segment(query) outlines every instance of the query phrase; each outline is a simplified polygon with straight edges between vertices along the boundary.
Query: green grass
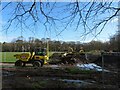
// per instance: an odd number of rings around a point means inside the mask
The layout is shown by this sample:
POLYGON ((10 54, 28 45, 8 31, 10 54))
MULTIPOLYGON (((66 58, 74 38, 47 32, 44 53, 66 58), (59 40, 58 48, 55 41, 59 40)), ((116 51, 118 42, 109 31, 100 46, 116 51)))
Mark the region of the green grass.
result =
MULTIPOLYGON (((13 56, 16 54, 21 54, 23 52, 0 52, 0 62, 15 62, 16 60, 17 59, 13 56), (1 57, 2 57, 2 58, 1 59, 1 57)), ((50 57, 52 54, 52 52, 50 52, 49 55, 50 57)))
POLYGON ((0 62, 15 62, 16 60, 17 59, 13 56, 16 54, 20 54, 22 52, 0 52, 0 56, 2 56, 1 60, 2 59, 1 61, 0 59, 0 62))

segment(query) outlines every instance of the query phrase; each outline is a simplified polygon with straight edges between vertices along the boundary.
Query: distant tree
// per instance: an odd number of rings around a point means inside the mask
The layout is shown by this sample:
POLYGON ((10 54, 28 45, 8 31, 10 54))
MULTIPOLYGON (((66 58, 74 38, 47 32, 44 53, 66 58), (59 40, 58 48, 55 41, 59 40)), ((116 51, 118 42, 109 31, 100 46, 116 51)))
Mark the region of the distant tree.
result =
POLYGON ((54 49, 55 47, 54 51, 61 51, 62 47, 61 46, 61 42, 59 41, 54 41, 54 49))
POLYGON ((110 38, 110 44, 111 50, 120 51, 120 32, 118 31, 115 35, 110 38))
POLYGON ((104 48, 104 44, 105 45, 103 42, 99 41, 92 41, 84 44, 84 48, 88 51, 93 50, 105 50, 107 48, 104 48))
POLYGON ((22 40, 16 40, 16 51, 22 52, 22 48, 23 44, 24 41, 22 40))
POLYGON ((2 43, 0 41, 0 52, 2 52, 2 43))
POLYGON ((120 32, 119 30, 117 37, 117 42, 118 50, 120 53, 120 32))
POLYGON ((34 41, 36 47, 41 47, 42 45, 42 41, 39 39, 35 39, 35 43, 34 41))
POLYGON ((5 52, 10 52, 11 47, 10 47, 9 43, 3 42, 2 47, 2 51, 5 52))

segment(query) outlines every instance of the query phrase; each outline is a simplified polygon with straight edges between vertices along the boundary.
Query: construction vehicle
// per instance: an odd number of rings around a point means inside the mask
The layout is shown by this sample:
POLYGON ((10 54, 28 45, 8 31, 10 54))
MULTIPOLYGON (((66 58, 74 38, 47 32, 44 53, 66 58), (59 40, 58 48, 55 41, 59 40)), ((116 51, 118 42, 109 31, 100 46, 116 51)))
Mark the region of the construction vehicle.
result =
POLYGON ((41 67, 45 64, 46 64, 48 59, 49 59, 48 51, 46 49, 42 49, 38 48, 33 51, 28 53, 23 53, 14 55, 15 58, 16 56, 17 61, 15 62, 15 66, 25 66, 27 64, 33 64, 34 67, 41 67))

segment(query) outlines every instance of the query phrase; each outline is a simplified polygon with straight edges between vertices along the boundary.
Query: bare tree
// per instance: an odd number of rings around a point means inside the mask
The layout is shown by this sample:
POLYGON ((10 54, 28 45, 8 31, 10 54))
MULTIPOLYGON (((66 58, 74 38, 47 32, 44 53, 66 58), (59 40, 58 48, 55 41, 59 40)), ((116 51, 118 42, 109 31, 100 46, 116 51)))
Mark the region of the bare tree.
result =
POLYGON ((13 2, 3 3, 2 1, 2 10, 0 10, 4 13, 9 7, 10 5, 12 8, 12 12, 10 12, 10 15, 6 25, 4 26, 4 30, 7 31, 10 27, 14 25, 16 27, 21 28, 21 32, 25 31, 24 30, 24 28, 26 28, 31 31, 34 32, 31 28, 31 27, 39 24, 44 26, 46 31, 50 31, 54 29, 54 32, 56 32, 56 36, 60 35, 63 31, 68 29, 68 27, 72 27, 75 30, 80 30, 80 28, 83 28, 81 32, 83 36, 90 34, 91 34, 95 37, 102 32, 102 31, 105 27, 113 18, 117 18, 120 8, 118 7, 117 6, 117 1, 116 3, 112 2, 94 2, 96 1, 90 2, 78 2, 78 0, 75 1, 77 2, 58 3, 60 2, 34 2, 13 2), (28 21, 32 21, 31 23, 28 21), (13 8, 12 6, 13 4, 13 8), (59 28, 60 27, 62 28, 59 28))
MULTIPOLYGON (((75 3, 70 3, 68 6, 68 12, 70 12, 69 16, 68 16, 65 18, 63 19, 69 19, 68 22, 68 24, 73 24, 73 22, 76 22, 76 30, 77 30, 79 26, 80 28, 82 23, 84 30, 83 36, 84 35, 86 35, 91 33, 92 34, 96 37, 99 33, 100 34, 109 21, 116 17, 117 18, 118 13, 120 9, 120 8, 117 8, 113 2, 85 2, 87 3, 73 2, 75 3), (93 34, 94 31, 97 34, 93 34)), ((117 6, 117 3, 116 4, 117 6)))

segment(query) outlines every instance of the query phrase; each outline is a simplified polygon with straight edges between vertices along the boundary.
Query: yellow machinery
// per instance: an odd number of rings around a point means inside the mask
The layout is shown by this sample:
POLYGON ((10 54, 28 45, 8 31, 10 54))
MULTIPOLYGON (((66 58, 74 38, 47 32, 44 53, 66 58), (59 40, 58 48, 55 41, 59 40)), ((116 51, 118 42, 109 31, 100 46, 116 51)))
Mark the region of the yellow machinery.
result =
POLYGON ((18 54, 14 55, 15 58, 16 56, 17 61, 15 62, 15 66, 24 66, 28 63, 29 65, 30 63, 34 65, 32 66, 38 67, 42 67, 44 63, 45 64, 48 62, 46 60, 50 59, 49 58, 48 53, 49 52, 45 50, 47 49, 38 49, 33 52, 18 54), (46 54, 46 52, 47 52, 47 53, 46 54))

